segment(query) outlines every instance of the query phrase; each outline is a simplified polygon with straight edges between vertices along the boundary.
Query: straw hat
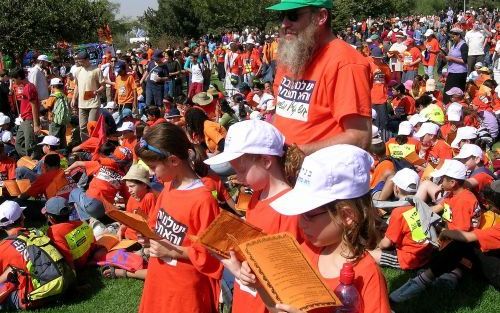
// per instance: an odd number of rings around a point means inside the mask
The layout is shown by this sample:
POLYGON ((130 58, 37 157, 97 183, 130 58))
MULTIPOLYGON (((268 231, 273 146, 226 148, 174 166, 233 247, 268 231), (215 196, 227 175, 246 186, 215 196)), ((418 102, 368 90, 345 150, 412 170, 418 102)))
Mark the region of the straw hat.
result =
POLYGON ((212 95, 207 93, 208 92, 200 92, 193 97, 192 102, 201 106, 205 106, 210 104, 213 100, 213 96, 212 95))
POLYGON ((147 185, 149 186, 150 184, 149 173, 147 169, 146 169, 142 166, 138 164, 133 164, 130 168, 126 175, 121 179, 126 180, 134 180, 142 182, 147 185))

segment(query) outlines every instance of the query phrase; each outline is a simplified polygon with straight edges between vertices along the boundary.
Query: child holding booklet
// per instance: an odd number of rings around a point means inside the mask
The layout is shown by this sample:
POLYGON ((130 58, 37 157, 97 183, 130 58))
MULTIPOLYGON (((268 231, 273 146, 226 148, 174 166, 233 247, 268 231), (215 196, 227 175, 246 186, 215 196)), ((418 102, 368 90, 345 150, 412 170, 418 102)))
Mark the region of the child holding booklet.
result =
MULTIPOLYGON (((284 215, 299 216, 299 224, 306 238, 302 247, 312 264, 332 291, 339 285, 340 270, 345 262, 353 262, 355 275, 354 284, 361 297, 360 312, 390 312, 385 279, 379 268, 367 250, 375 248, 380 235, 376 228, 376 211, 372 206, 369 192, 370 170, 373 160, 369 154, 360 148, 349 145, 335 145, 318 151, 305 158, 295 188, 270 204, 275 210, 284 215)), ((247 262, 243 262, 240 275, 243 284, 252 285, 256 283, 255 276, 250 269, 247 262)), ((300 311, 285 304, 277 304, 274 309, 280 312, 298 313, 300 311)))
MULTIPOLYGON (((247 120, 235 124, 229 128, 226 138, 223 152, 205 161, 207 165, 220 164, 229 162, 236 173, 239 182, 252 188, 254 192, 250 201, 246 214, 246 221, 262 230, 265 234, 275 234, 281 232, 289 232, 301 242, 297 216, 286 216, 278 213, 270 207, 270 203, 290 190, 290 187, 286 181, 280 159, 284 153, 284 137, 272 124, 259 120, 247 120)), ((233 295, 232 313, 253 313, 268 312, 264 303, 255 291, 240 285, 238 279, 234 288, 233 295)), ((230 260, 222 260, 223 264, 238 278, 241 265, 233 254, 230 260)))
POLYGON ((136 146, 137 155, 153 170, 158 178, 166 184, 157 200, 156 205, 149 215, 149 225, 161 239, 157 240, 147 240, 139 235, 139 242, 149 248, 150 258, 143 292, 139 312, 211 313, 216 311, 217 300, 219 295, 217 283, 222 273, 222 265, 199 245, 192 242, 192 236, 196 236, 212 222, 219 213, 217 202, 190 165, 190 159, 196 158, 185 132, 179 127, 170 123, 161 123, 150 128, 136 146))

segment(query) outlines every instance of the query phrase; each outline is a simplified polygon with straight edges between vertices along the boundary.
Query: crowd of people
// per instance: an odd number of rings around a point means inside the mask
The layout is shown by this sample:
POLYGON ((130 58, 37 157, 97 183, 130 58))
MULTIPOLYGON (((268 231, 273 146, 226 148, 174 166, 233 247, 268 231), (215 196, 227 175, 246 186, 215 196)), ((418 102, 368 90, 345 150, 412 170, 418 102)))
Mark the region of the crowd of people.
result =
POLYGON ((359 300, 352 312, 385 312, 435 286, 455 288, 464 274, 475 272, 500 289, 500 181, 499 123, 500 119, 500 23, 498 10, 474 9, 457 13, 450 9, 440 15, 354 21, 341 33, 331 32, 332 0, 284 0, 268 8, 280 13, 280 31, 271 33, 249 29, 185 41, 183 47, 155 49, 148 43, 127 51, 108 51, 98 65, 92 65, 88 52, 82 51, 73 56, 74 64, 54 67, 46 55, 38 55, 29 69, 17 68, 0 72, 0 180, 1 184, 0 227, 4 239, 0 243, 0 310, 38 308, 75 288, 75 278, 86 266, 99 266, 105 279, 130 278, 144 280, 139 312, 302 312, 286 303, 272 303, 246 261, 240 262, 233 252, 228 259, 215 256, 194 239, 225 209, 268 234, 290 232, 332 293, 339 284, 341 267, 352 264, 359 300), (156 239, 115 221, 109 213, 116 208, 144 217, 156 239), (422 271, 403 285, 389 291, 381 267, 422 271), (45 233, 29 227, 37 218, 50 225, 45 233))

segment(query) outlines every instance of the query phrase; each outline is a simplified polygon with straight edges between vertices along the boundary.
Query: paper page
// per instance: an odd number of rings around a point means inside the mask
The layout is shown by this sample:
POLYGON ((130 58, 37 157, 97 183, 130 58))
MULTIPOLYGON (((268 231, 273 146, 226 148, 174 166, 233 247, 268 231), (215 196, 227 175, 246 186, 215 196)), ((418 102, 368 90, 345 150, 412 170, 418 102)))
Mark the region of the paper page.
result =
POLYGON ((20 180, 16 180, 16 182, 18 186, 21 193, 23 193, 27 191, 30 188, 31 184, 30 180, 28 179, 18 179, 20 180))
POLYGON ((237 216, 226 211, 222 211, 219 215, 207 228, 199 237, 199 242, 211 251, 226 258, 229 258, 229 251, 234 250, 238 254, 238 244, 243 243, 249 240, 264 236, 265 234, 258 228, 248 223, 237 216))
POLYGON ((127 212, 118 210, 110 210, 105 213, 111 218, 135 230, 140 233, 144 236, 150 239, 157 240, 161 239, 157 234, 150 229, 145 219, 141 216, 137 214, 127 212))
POLYGON ((252 196, 251 194, 248 194, 244 192, 240 192, 238 196, 238 199, 236 205, 236 209, 240 211, 246 211, 250 202, 250 200, 252 196))
POLYGON ((4 183, 4 185, 8 192, 10 196, 18 196, 22 193, 21 192, 15 180, 5 180, 4 183))
POLYGON ((330 289, 324 284, 319 275, 314 269, 307 258, 302 252, 296 240, 287 232, 263 237, 240 244, 240 249, 245 256, 248 263, 271 299, 276 303, 282 303, 287 304, 304 311, 308 311, 319 308, 338 306, 340 302, 330 289))
POLYGON ((94 98, 95 97, 94 92, 95 91, 85 91, 84 94, 84 100, 90 100, 94 98))
POLYGON ((31 170, 33 170, 35 167, 37 163, 37 162, 26 156, 24 156, 17 161, 17 166, 20 167, 25 167, 31 170))
POLYGON ((110 251, 118 250, 123 249, 127 249, 131 247, 132 246, 138 242, 134 240, 124 239, 123 239, 110 249, 110 251))
POLYGON ((115 245, 119 243, 118 237, 114 235, 107 234, 103 234, 96 242, 96 244, 105 248, 106 248, 107 251, 110 251, 115 245))
POLYGON ((405 157, 406 160, 413 165, 416 165, 421 166, 427 162, 425 160, 420 158, 416 152, 414 151, 405 157))

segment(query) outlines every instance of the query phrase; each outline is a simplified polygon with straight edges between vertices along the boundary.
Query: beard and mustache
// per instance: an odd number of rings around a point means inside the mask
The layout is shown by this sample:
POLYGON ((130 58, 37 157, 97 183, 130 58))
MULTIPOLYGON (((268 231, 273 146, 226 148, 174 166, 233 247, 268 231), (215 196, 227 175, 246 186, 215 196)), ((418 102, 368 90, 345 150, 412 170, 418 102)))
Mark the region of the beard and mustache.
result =
POLYGON ((304 73, 316 50, 317 35, 318 26, 315 20, 311 19, 311 20, 307 27, 299 32, 294 40, 287 40, 285 37, 285 32, 282 28, 280 36, 277 53, 277 63, 285 68, 287 72, 291 74, 295 78, 299 78, 304 73))

